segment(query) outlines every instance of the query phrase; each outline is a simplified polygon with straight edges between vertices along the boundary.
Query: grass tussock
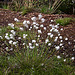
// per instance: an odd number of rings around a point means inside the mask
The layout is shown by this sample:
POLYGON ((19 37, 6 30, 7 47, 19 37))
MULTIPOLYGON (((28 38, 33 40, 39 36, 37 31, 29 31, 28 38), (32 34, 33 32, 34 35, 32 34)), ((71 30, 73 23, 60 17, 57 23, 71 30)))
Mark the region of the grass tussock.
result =
POLYGON ((71 22, 72 18, 59 18, 61 19, 57 19, 56 22, 57 23, 58 23, 63 26, 65 26, 69 24, 71 22))

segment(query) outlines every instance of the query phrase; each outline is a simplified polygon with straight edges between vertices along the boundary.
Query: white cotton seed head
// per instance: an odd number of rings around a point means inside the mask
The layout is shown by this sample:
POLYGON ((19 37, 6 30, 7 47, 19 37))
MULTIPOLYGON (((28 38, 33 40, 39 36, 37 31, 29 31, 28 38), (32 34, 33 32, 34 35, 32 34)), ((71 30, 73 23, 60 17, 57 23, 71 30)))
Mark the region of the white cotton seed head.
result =
POLYGON ((43 23, 42 25, 39 26, 42 27, 43 27, 43 23))
POLYGON ((14 18, 14 21, 18 22, 20 21, 16 18, 14 18))
POLYGON ((73 57, 72 56, 71 60, 74 60, 75 58, 73 57))
POLYGON ((51 38, 55 35, 51 34, 50 37, 51 38))
POLYGON ((21 37, 18 37, 18 39, 21 39, 21 37))
POLYGON ((56 46, 55 49, 58 50, 60 49, 60 46, 56 46))
POLYGON ((59 36, 60 39, 62 39, 62 36, 59 36))
POLYGON ((51 43, 48 43, 48 46, 51 46, 51 43))
POLYGON ((46 27, 44 27, 44 30, 46 30, 46 27))
POLYGON ((4 39, 2 38, 4 37, 0 36, 1 39, 4 39))
POLYGON ((38 33, 42 33, 42 31, 40 30, 38 30, 38 33))
POLYGON ((24 24, 25 27, 28 28, 28 24, 24 24))
POLYGON ((32 17, 31 19, 32 21, 36 21, 36 17, 32 17))
POLYGON ((36 42, 36 46, 39 46, 38 42, 37 44, 36 42))
POLYGON ((23 27, 20 27, 20 30, 23 31, 23 27))
POLYGON ((18 42, 13 42, 13 45, 16 45, 17 43, 18 42))
POLYGON ((27 24, 30 24, 30 21, 27 21, 27 24))
POLYGON ((65 38, 65 40, 68 40, 68 38, 65 38))
POLYGON ((60 47, 61 46, 64 44, 60 43, 60 47))
POLYGON ((58 54, 57 58, 60 59, 61 58, 58 54))
POLYGON ((66 60, 67 59, 64 59, 64 63, 66 60))
POLYGON ((23 24, 26 24, 28 22, 25 20, 24 19, 23 24))
POLYGON ((32 46, 32 43, 29 43, 29 46, 32 46))
POLYGON ((37 40, 32 40, 32 43, 35 43, 36 41, 37 40))
POLYGON ((38 18, 41 19, 42 17, 41 13, 40 15, 39 13, 38 18))
POLYGON ((38 35, 38 39, 40 36, 41 35, 38 35))
POLYGON ((49 39, 47 39, 46 38, 45 43, 48 43, 49 41, 49 39))
POLYGON ((9 44, 12 44, 13 41, 11 40, 10 39, 9 44))
POLYGON ((64 28, 59 29, 62 31, 63 29, 64 28))
POLYGON ((54 22, 54 20, 51 20, 51 22, 54 22))
POLYGON ((45 19, 43 18, 42 17, 41 22, 45 22, 45 19))
POLYGON ((47 33, 48 36, 52 35, 50 34, 52 33, 47 33))

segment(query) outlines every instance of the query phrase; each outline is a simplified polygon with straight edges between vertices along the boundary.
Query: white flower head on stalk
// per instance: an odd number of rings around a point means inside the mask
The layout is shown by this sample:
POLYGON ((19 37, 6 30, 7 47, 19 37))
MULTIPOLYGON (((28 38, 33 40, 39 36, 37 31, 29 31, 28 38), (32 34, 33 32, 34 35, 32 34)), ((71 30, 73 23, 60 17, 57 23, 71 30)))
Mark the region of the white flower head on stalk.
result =
POLYGON ((46 30, 46 27, 44 27, 44 30, 46 30))
POLYGON ((31 29, 28 30, 31 31, 31 29))
POLYGON ((49 39, 47 39, 46 38, 45 43, 48 43, 49 41, 49 39))
POLYGON ((30 24, 30 21, 27 21, 27 24, 30 24))
POLYGON ((18 39, 21 39, 21 37, 18 37, 18 39))
POLYGON ((10 39, 9 36, 5 36, 5 37, 8 41, 10 39))
POLYGON ((10 26, 13 30, 14 28, 14 24, 13 23, 9 23, 8 26, 10 26))
POLYGON ((41 19, 42 17, 41 13, 40 15, 39 13, 38 18, 41 19))
POLYGON ((60 33, 57 35, 60 36, 60 33))
POLYGON ((63 42, 63 40, 60 40, 60 42, 63 42))
POLYGON ((56 25, 61 25, 59 23, 56 25))
POLYGON ((25 27, 28 28, 28 24, 24 24, 25 27))
POLYGON ((60 59, 61 58, 58 54, 57 58, 60 59))
POLYGON ((51 27, 52 27, 52 24, 48 25, 51 27))
POLYGON ((8 47, 4 48, 7 50, 8 50, 8 47))
POLYGON ((50 33, 51 32, 54 30, 50 29, 50 33))
POLYGON ((64 59, 64 63, 66 60, 67 59, 64 59))
POLYGON ((59 28, 58 25, 55 25, 55 28, 59 28))
POLYGON ((58 50, 60 49, 60 46, 56 46, 55 49, 58 50))
POLYGON ((40 30, 38 30, 38 33, 42 33, 42 31, 40 30))
POLYGON ((42 23, 46 21, 45 20, 43 17, 41 20, 42 23))
POLYGON ((8 36, 8 33, 4 34, 7 36, 8 36))
POLYGON ((48 46, 51 46, 51 43, 48 43, 48 46))
POLYGON ((2 38, 4 37, 0 36, 1 39, 4 39, 2 38))
POLYGON ((23 27, 20 27, 20 30, 23 31, 23 27))
POLYGON ((36 41, 37 40, 32 40, 32 43, 35 43, 36 41))
POLYGON ((36 22, 36 26, 39 26, 38 22, 37 24, 36 22))
POLYGON ((35 29, 36 29, 40 28, 36 26, 35 29))
POLYGON ((64 44, 60 43, 60 47, 61 46, 64 44))
POLYGON ((31 46, 28 48, 33 49, 35 48, 35 46, 31 46))
POLYGON ((72 57, 71 60, 74 60, 75 58, 75 57, 72 57))
POLYGON ((13 30, 11 30, 11 32, 14 36, 16 32, 13 30))
POLYGON ((51 22, 54 22, 54 20, 51 20, 51 22))
POLYGON ((34 25, 36 25, 36 22, 31 23, 34 25))
POLYGON ((47 33, 48 36, 52 35, 50 34, 52 33, 47 33))
POLYGON ((61 39, 62 39, 62 36, 58 37, 61 39))
POLYGON ((65 38, 65 40, 68 40, 68 38, 65 38))
POLYGON ((12 49, 14 48, 10 48, 10 51, 14 50, 12 49))
POLYGON ((36 28, 36 25, 34 25, 34 28, 36 28))
POLYGON ((22 44, 25 45, 25 43, 22 44))
POLYGON ((9 44, 12 44, 13 41, 11 40, 10 39, 9 44))
POLYGON ((14 18, 14 21, 18 22, 20 21, 16 18, 14 18))
POLYGON ((30 29, 32 29, 32 26, 30 26, 30 29))
POLYGON ((10 36, 10 39, 14 39, 14 35, 12 34, 8 35, 10 36))
POLYGON ((26 38, 27 34, 23 34, 23 38, 26 38))
POLYGON ((16 42, 13 42, 13 45, 16 45, 17 44, 17 40, 16 42))
POLYGON ((63 29, 64 28, 59 29, 62 31, 63 29))
POLYGON ((54 39, 55 43, 58 39, 56 38, 54 39))
POLYGON ((55 30, 53 31, 58 33, 59 31, 57 29, 53 29, 55 30))
POLYGON ((39 46, 39 44, 37 43, 34 45, 39 46))
POLYGON ((40 27, 44 27, 42 23, 40 26, 40 27))
POLYGON ((26 24, 28 22, 25 20, 24 19, 23 24, 26 24))
POLYGON ((31 19, 32 21, 36 21, 36 17, 32 17, 31 19))
POLYGON ((55 35, 51 34, 50 37, 51 38, 55 35))
POLYGON ((40 36, 41 35, 38 35, 38 39, 40 36))
POLYGON ((32 43, 29 43, 29 46, 32 46, 32 43))

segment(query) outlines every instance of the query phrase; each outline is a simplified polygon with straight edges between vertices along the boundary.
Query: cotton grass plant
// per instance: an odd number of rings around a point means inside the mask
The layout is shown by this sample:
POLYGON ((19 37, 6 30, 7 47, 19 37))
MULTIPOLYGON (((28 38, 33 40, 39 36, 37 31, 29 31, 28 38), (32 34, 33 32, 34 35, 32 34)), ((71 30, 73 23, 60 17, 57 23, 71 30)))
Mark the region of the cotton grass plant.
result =
MULTIPOLYGON (((55 74, 61 75, 59 74, 63 75, 64 72, 64 75, 71 73, 73 74, 74 73, 73 68, 74 67, 70 68, 70 66, 66 63, 70 63, 71 61, 70 62, 66 61, 69 59, 66 59, 62 58, 62 55, 59 55, 60 50, 63 48, 63 44, 60 40, 60 42, 58 42, 58 39, 62 39, 64 37, 60 36, 60 32, 58 31, 59 25, 60 24, 54 25, 50 24, 49 26, 49 27, 48 27, 47 27, 42 24, 46 21, 45 20, 40 13, 38 16, 38 18, 34 17, 31 18, 32 24, 30 21, 26 20, 23 21, 23 23, 21 27, 16 25, 12 23, 9 23, 8 26, 3 28, 3 26, 0 30, 0 54, 1 52, 0 61, 1 59, 0 64, 0 74, 9 74, 13 75, 16 74, 21 75, 19 74, 24 75, 57 75, 55 74), (47 30, 47 33, 44 35, 48 35, 44 38, 43 39, 43 35, 47 30), (72 70, 68 70, 67 68, 68 67, 72 70), (49 32, 48 29, 50 26, 49 32), (38 24, 38 20, 40 21, 38 24), (67 65, 69 66, 65 66, 65 64, 67 65), (65 70, 66 68, 66 72, 65 70)), ((17 23, 19 20, 15 18, 16 19, 14 19, 17 23)), ((51 20, 51 23, 55 21, 53 20, 51 20)), ((73 57, 70 59, 74 60, 74 57, 73 57)), ((68 40, 67 36, 65 39, 66 40, 68 40)))

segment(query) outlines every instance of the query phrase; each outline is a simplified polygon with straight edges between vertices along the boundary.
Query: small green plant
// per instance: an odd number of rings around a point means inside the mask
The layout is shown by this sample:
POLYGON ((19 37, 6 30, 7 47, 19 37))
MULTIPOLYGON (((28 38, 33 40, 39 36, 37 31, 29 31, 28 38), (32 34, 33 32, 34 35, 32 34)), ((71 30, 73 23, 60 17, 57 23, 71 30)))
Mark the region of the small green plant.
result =
POLYGON ((22 8, 22 14, 23 16, 27 14, 28 13, 33 11, 33 8, 22 8))
POLYGON ((9 9, 8 5, 3 5, 2 8, 5 9, 9 9))
POLYGON ((69 24, 71 22, 72 18, 62 18, 55 20, 57 24, 58 23, 63 26, 65 26, 69 24))

